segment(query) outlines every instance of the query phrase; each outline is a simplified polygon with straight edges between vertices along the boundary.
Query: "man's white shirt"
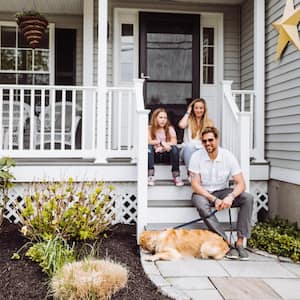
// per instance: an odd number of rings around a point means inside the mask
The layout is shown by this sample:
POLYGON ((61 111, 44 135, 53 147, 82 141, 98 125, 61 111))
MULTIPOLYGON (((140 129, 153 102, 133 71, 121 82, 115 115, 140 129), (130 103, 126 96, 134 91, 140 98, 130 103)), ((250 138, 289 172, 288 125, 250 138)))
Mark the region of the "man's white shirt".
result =
POLYGON ((201 175, 201 184, 207 191, 212 192, 223 189, 229 187, 229 181, 231 177, 241 173, 241 169, 237 160, 231 152, 218 146, 218 154, 215 160, 211 160, 208 155, 207 150, 203 149, 198 150, 192 155, 189 166, 189 171, 201 175))

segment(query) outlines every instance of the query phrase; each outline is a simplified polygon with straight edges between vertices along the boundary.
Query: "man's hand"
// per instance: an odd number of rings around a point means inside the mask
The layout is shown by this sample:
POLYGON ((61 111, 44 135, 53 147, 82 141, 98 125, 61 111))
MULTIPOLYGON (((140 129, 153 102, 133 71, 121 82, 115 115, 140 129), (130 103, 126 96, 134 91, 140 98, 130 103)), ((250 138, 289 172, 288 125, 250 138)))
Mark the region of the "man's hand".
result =
POLYGON ((223 203, 224 202, 220 199, 216 199, 215 204, 215 208, 219 211, 223 209, 222 207, 223 203))
POLYGON ((222 206, 221 204, 222 209, 230 208, 232 205, 233 200, 232 196, 229 195, 225 197, 222 201, 222 206))

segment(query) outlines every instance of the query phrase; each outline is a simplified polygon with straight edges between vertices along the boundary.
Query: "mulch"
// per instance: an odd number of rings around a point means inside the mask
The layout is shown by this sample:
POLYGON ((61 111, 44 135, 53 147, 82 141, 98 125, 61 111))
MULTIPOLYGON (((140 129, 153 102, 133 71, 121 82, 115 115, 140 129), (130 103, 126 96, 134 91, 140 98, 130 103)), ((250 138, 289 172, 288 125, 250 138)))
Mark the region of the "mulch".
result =
MULTIPOLYGON (((0 300, 29 300, 53 299, 49 296, 48 287, 49 278, 43 273, 38 265, 22 255, 21 260, 11 260, 12 254, 22 247, 28 240, 21 235, 16 225, 10 223, 5 220, 0 229, 0 300)), ((140 260, 139 249, 136 243, 135 226, 131 225, 117 224, 107 233, 108 237, 101 240, 97 245, 97 253, 102 258, 109 258, 127 267, 129 271, 129 277, 127 287, 121 290, 112 297, 112 299, 125 300, 166 300, 171 298, 163 296, 146 276, 141 265, 140 260)))

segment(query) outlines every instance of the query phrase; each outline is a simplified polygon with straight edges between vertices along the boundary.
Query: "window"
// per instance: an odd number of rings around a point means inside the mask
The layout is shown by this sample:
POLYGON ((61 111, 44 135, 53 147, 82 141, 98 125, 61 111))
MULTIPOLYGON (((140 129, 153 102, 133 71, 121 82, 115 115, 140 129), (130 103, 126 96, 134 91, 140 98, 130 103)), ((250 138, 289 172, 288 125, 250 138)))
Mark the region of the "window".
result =
POLYGON ((123 82, 131 82, 133 79, 134 75, 134 29, 133 24, 121 24, 120 50, 120 81, 123 82))
POLYGON ((23 34, 19 31, 17 26, 0 25, 0 84, 25 84, 48 85, 50 76, 49 65, 49 32, 47 31, 38 47, 40 48, 33 49, 27 44, 23 34))
POLYGON ((202 58, 203 80, 203 84, 214 84, 214 71, 215 67, 214 62, 215 64, 214 54, 215 50, 214 33, 214 28, 204 27, 203 29, 202 58))

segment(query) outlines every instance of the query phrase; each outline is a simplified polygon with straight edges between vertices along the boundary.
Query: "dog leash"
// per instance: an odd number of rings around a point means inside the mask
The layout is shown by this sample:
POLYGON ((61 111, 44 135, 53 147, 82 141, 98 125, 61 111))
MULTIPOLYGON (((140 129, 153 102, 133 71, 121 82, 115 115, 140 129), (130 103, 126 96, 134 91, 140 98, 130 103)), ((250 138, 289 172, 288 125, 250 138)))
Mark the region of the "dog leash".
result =
POLYGON ((174 229, 178 229, 185 226, 195 223, 199 221, 201 221, 205 219, 209 218, 217 212, 217 210, 215 210, 211 212, 207 217, 203 218, 199 218, 186 223, 181 224, 174 227, 172 228, 174 229))

